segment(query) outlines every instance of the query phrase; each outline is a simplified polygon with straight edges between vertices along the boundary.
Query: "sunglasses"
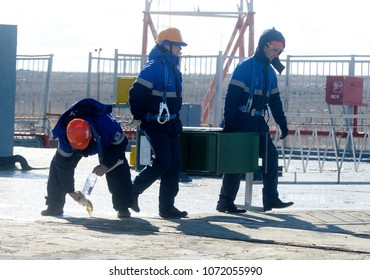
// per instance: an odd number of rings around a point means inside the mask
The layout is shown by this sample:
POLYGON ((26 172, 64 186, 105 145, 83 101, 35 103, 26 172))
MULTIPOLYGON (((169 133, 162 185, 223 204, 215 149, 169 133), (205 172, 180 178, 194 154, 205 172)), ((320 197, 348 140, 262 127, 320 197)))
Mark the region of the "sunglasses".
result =
POLYGON ((269 43, 267 43, 267 46, 271 48, 277 52, 281 53, 282 51, 283 53, 284 49, 281 49, 269 43))

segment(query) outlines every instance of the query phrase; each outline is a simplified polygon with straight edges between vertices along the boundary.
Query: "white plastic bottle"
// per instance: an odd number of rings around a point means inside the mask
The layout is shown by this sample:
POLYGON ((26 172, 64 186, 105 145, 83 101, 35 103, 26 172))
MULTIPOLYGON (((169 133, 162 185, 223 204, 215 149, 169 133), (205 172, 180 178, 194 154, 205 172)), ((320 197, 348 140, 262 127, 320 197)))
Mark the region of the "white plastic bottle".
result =
POLYGON ((90 173, 86 180, 84 187, 83 186, 82 194, 86 196, 90 196, 95 184, 97 179, 97 175, 94 173, 90 173))

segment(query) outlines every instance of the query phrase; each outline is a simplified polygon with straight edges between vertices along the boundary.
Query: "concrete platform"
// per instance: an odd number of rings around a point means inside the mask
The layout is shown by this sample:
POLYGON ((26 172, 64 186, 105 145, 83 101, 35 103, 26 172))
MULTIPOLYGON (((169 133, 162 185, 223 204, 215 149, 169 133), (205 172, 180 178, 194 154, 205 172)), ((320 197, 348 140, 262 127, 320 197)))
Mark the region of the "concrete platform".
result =
MULTIPOLYGON (((189 211, 189 218, 184 219, 164 220, 158 216, 158 183, 153 184, 140 198, 139 202, 142 212, 132 214, 132 218, 121 220, 116 218, 104 177, 99 179, 91 197, 94 207, 93 217, 89 217, 84 209, 68 197, 65 209, 65 214, 60 217, 42 217, 39 212, 45 208, 44 201, 49 163, 56 149, 44 149, 15 147, 15 153, 25 157, 31 166, 45 169, 0 171, 0 260, 7 260, 363 260, 368 265, 370 258, 370 187, 366 185, 309 185, 289 184, 280 186, 280 195, 283 200, 296 202, 294 206, 287 209, 261 213, 261 185, 256 184, 253 194, 253 206, 246 214, 232 215, 216 212, 215 207, 221 182, 220 178, 192 177, 193 181, 189 183, 182 183, 176 203, 177 208, 189 211)), ((97 162, 96 158, 83 159, 76 170, 76 188, 82 187, 87 176, 97 162)), ((243 204, 244 188, 241 189, 237 199, 237 204, 243 204)), ((132 177, 137 173, 132 169, 132 177)))
POLYGON ((161 260, 195 260, 199 259, 214 260, 370 260, 370 254, 370 211, 327 210, 325 211, 282 211, 269 214, 254 212, 238 215, 207 213, 190 214, 189 219, 169 220, 153 217, 135 217, 124 220, 119 220, 113 217, 107 218, 96 217, 92 218, 78 218, 65 216, 58 218, 41 218, 35 221, 23 221, 11 219, 0 219, 1 242, 0 259, 41 260, 59 259, 70 260, 107 260, 111 259, 140 260, 146 259, 161 260))

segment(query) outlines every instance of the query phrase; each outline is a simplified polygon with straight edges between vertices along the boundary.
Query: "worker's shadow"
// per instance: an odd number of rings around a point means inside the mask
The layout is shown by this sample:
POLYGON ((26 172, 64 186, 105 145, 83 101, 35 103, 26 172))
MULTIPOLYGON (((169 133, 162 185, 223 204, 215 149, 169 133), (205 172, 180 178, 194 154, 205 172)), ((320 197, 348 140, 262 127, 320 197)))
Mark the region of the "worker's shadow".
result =
MULTIPOLYGON (((227 223, 234 224, 244 224, 246 217, 243 215, 232 215, 228 216, 217 215, 213 216, 209 216, 201 218, 179 219, 173 219, 172 221, 177 223, 176 229, 184 234, 202 237, 222 239, 241 241, 250 241, 252 238, 244 233, 242 233, 232 229, 236 227, 227 227, 227 223)), ((272 240, 266 240, 266 242, 272 242, 272 240)))
MULTIPOLYGON (((176 229, 186 234, 205 237, 214 238, 244 241, 251 241, 265 243, 277 243, 272 239, 258 240, 244 233, 242 229, 238 232, 239 226, 251 229, 275 228, 290 229, 305 231, 350 235, 359 238, 370 239, 370 234, 354 232, 341 227, 344 223, 340 223, 341 226, 331 223, 316 224, 303 220, 293 214, 265 213, 256 215, 248 212, 244 214, 207 216, 207 217, 191 219, 177 219, 172 221, 177 223, 176 229), (226 226, 230 223, 230 227, 226 226)), ((368 220, 366 223, 370 224, 368 220)))
POLYGON ((159 228, 153 225, 148 221, 144 219, 138 218, 130 218, 119 220, 121 219, 94 218, 96 217, 83 218, 67 217, 60 217, 63 219, 74 225, 79 225, 85 227, 86 229, 110 234, 117 234, 138 235, 142 235, 142 236, 155 234, 155 233, 159 232, 159 228))
MULTIPOLYGON (((352 231, 344 228, 346 227, 344 226, 351 225, 352 222, 346 223, 345 221, 339 220, 337 222, 320 222, 314 223, 303 220, 299 218, 293 214, 281 213, 267 213, 263 217, 259 217, 260 221, 264 224, 269 227, 281 228, 292 229, 296 229, 304 231, 308 231, 317 232, 339 234, 348 235, 360 238, 370 239, 370 234, 366 233, 361 233, 352 231)), ((362 225, 363 224, 370 224, 370 219, 367 221, 363 221, 362 225)), ((247 219, 248 217, 248 213, 246 213, 247 219)))

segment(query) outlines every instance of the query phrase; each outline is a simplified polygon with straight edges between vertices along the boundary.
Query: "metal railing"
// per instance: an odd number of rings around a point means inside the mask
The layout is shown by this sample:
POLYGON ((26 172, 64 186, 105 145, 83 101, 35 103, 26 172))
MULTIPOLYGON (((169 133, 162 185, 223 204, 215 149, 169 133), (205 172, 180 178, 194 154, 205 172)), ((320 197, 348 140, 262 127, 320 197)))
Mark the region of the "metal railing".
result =
MULTIPOLYGON (((274 136, 286 172, 312 172, 325 172, 326 165, 335 163, 335 172, 342 173, 345 165, 351 163, 355 172, 362 172, 361 163, 368 163, 369 145, 369 128, 370 114, 368 105, 370 97, 370 56, 288 56, 282 62, 287 66, 284 75, 278 75, 281 94, 291 133, 285 141, 278 140, 277 136, 279 132, 272 118, 269 122, 272 132, 276 131, 274 136), (325 102, 326 84, 326 76, 354 76, 363 78, 363 106, 343 105, 329 105, 325 102), (291 163, 297 160, 301 163, 299 167, 291 163)), ((184 103, 201 105, 210 88, 211 82, 215 80, 215 90, 210 112, 211 116, 210 122, 203 125, 212 126, 218 126, 222 117, 223 104, 228 84, 234 68, 241 58, 237 57, 224 57, 220 54, 212 56, 182 56, 180 66, 183 77, 183 91, 184 103)), ((47 114, 48 97, 52 60, 52 56, 41 57, 17 56, 17 98, 16 123, 21 124, 21 118, 39 118, 45 121, 40 125, 44 133, 48 133, 47 114)), ((116 49, 113 57, 95 57, 90 52, 87 79, 86 96, 98 99, 104 103, 114 103, 116 99, 117 80, 118 76, 137 76, 146 60, 147 56, 129 54, 120 54, 116 49)), ((130 114, 127 108, 121 108, 116 114, 123 118, 129 118, 130 114)))
POLYGON ((341 180, 341 174, 351 172, 367 172, 368 164, 370 161, 370 127, 369 125, 370 115, 332 114, 289 113, 287 115, 290 121, 290 134, 283 140, 279 139, 280 133, 276 124, 274 124, 273 139, 279 151, 281 163, 285 172, 296 173, 314 173, 335 172, 337 175, 336 181, 338 184, 341 180), (358 120, 362 123, 366 122, 366 125, 353 125, 358 120))
POLYGON ((53 55, 17 55, 16 62, 16 82, 15 115, 15 123, 14 127, 16 139, 33 138, 38 137, 43 140, 41 141, 43 146, 48 145, 49 144, 44 142, 48 140, 50 132, 50 123, 47 115, 48 109, 50 90, 50 84, 52 68, 53 55))
MULTIPOLYGON (((370 98, 370 56, 360 56, 352 55, 350 56, 288 56, 284 63, 287 66, 285 75, 279 76, 281 92, 284 103, 285 110, 290 113, 297 112, 328 113, 328 109, 325 101, 326 85, 326 80, 327 76, 353 76, 363 78, 363 102, 364 106, 358 106, 358 114, 370 114, 368 105, 370 98)), ((342 108, 339 106, 333 108, 333 113, 341 113, 342 108)))
MULTIPOLYGON (((318 172, 324 171, 324 162, 329 160, 329 155, 334 155, 337 171, 341 173, 344 162, 348 162, 348 154, 350 150, 354 164, 354 170, 358 172, 360 163, 366 160, 369 152, 368 137, 370 114, 368 106, 370 95, 370 56, 352 56, 288 56, 283 62, 286 66, 285 74, 278 76, 281 94, 291 133, 281 150, 281 158, 284 158, 284 167, 288 173, 291 169, 290 162, 295 158, 301 158, 303 172, 307 172, 309 168, 308 162, 313 159, 312 154, 315 150, 317 154, 315 158, 318 164, 318 172), (341 105, 342 106, 328 105, 325 100, 327 76, 355 76, 363 78, 363 106, 341 105), (342 141, 345 134, 346 143, 342 141), (318 145, 314 150, 314 143, 318 145), (318 143, 325 140, 324 144, 318 143)), ((182 56, 180 66, 183 77, 183 91, 184 103, 196 104, 201 105, 210 88, 213 80, 215 80, 215 86, 214 97, 210 112, 212 116, 209 123, 203 125, 217 127, 222 117, 225 96, 228 84, 233 70, 240 59, 239 57, 230 58, 219 55, 213 56, 182 56), (228 62, 229 68, 225 67, 228 62)), ((137 76, 147 56, 119 54, 116 50, 114 62, 104 69, 103 77, 110 73, 113 81, 119 76, 137 76)), ((114 81, 110 86, 110 102, 114 101, 116 88, 114 81)), ((272 118, 270 122, 271 129, 277 128, 272 118)), ((92 61, 97 63, 96 58, 91 57, 92 61)))

